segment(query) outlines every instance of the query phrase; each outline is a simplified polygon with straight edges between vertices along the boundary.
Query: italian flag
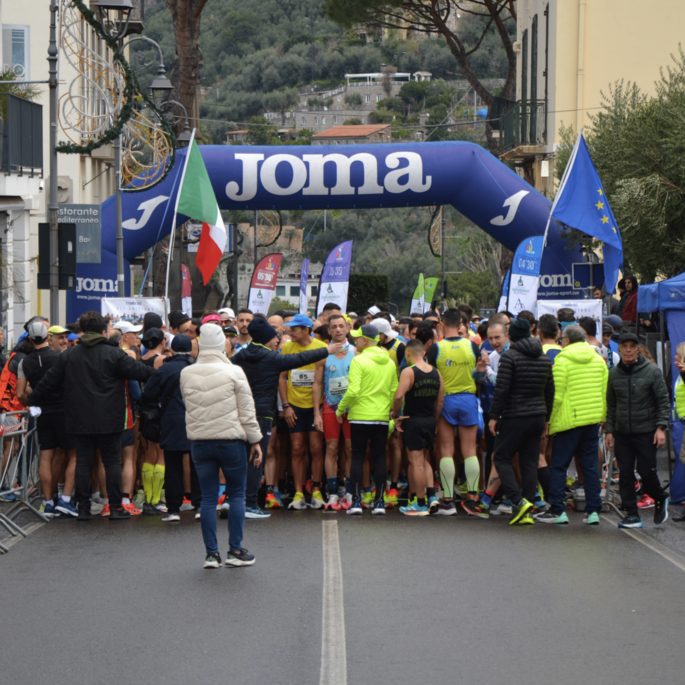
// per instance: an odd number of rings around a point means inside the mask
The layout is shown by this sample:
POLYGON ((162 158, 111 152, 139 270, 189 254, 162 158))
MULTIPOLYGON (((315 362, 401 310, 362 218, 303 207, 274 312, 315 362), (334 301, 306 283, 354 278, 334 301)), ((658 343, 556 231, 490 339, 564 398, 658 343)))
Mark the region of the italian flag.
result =
POLYGON ((205 286, 217 267, 224 251, 227 239, 227 235, 210 179, 194 136, 193 130, 193 137, 187 155, 177 199, 176 211, 196 221, 202 221, 202 230, 196 258, 196 264, 202 275, 205 286))

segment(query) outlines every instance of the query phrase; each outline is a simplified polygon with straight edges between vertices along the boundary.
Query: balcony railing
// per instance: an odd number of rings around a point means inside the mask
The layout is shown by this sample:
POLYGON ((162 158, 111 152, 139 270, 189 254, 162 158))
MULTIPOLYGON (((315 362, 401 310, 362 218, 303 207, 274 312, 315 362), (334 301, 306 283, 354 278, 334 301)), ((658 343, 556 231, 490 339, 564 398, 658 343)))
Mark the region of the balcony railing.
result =
POLYGON ((546 145, 547 130, 546 123, 547 108, 545 100, 524 100, 519 101, 502 115, 503 148, 505 152, 520 146, 541 146, 546 145))
POLYGON ((0 170, 6 174, 16 174, 43 175, 43 141, 42 106, 22 98, 11 95, 1 95, 2 99, 7 98, 7 119, 4 123, 2 134, 2 145, 0 170))

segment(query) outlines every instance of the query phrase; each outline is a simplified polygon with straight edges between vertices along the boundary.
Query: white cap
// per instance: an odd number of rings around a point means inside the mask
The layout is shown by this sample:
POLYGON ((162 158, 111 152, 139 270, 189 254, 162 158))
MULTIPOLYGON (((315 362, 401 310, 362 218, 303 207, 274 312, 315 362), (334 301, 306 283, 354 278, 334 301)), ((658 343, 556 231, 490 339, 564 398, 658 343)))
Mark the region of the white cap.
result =
POLYGON ((377 314, 381 311, 380 308, 379 308, 374 305, 367 310, 367 313, 369 313, 373 315, 377 314))
POLYGON ((28 336, 33 340, 44 342, 48 336, 48 329, 44 322, 40 320, 38 320, 31 323, 28 327, 28 336))
POLYGON ((123 320, 115 323, 114 328, 119 331, 123 334, 139 332, 142 330, 142 325, 135 325, 127 321, 123 320))
POLYGON ((232 319, 235 319, 235 315, 233 310, 230 308, 223 308, 218 310, 218 313, 222 319, 223 318, 225 317, 221 315, 224 315, 232 319))
POLYGON ((383 334, 390 338, 396 338, 398 335, 398 333, 392 329, 390 324, 387 319, 383 318, 376 318, 378 319, 373 319, 372 323, 378 330, 379 334, 383 334))
POLYGON ((397 322, 396 318, 391 314, 389 314, 390 318, 390 321, 391 325, 395 325, 397 322))

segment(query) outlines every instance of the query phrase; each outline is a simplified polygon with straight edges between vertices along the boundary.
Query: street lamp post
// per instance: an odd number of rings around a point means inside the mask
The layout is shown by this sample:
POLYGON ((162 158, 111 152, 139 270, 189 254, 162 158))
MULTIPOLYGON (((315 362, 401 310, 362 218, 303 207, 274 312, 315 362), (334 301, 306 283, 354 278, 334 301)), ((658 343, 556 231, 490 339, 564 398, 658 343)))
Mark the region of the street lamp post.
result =
POLYGON ((50 322, 55 325, 59 320, 59 264, 58 257, 59 253, 58 224, 58 175, 57 142, 58 98, 58 60, 57 31, 56 27, 58 8, 58 0, 52 0, 50 7, 50 39, 48 51, 49 73, 49 97, 50 129, 49 133, 50 151, 49 216, 49 255, 45 255, 49 260, 50 308, 50 322))

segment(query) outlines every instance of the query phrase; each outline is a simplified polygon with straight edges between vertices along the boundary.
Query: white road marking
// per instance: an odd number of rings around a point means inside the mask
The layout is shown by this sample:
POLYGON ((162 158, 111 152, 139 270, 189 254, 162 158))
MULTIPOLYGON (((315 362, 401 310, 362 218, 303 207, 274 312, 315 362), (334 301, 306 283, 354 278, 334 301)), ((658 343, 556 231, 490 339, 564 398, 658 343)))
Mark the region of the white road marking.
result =
MULTIPOLYGON (((22 528, 27 535, 35 531, 45 525, 45 522, 36 522, 26 526, 22 526, 22 528)), ((0 541, 5 547, 9 548, 24 538, 21 534, 17 533, 15 536, 3 541, 0 541)), ((6 531, 3 525, 1 529, 6 531)))
MULTIPOLYGON (((638 529, 632 529, 620 528, 619 530, 623 532, 661 556, 673 564, 681 570, 685 572, 685 557, 671 550, 661 543, 655 540, 645 533, 642 532, 638 529)), ((618 528, 618 522, 605 515, 602 518, 618 528)))
POLYGON ((322 626, 322 643, 320 685, 347 685, 346 658, 346 639, 343 594, 343 583, 337 521, 323 521, 323 568, 324 572, 322 626))

